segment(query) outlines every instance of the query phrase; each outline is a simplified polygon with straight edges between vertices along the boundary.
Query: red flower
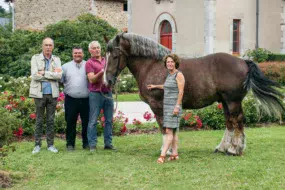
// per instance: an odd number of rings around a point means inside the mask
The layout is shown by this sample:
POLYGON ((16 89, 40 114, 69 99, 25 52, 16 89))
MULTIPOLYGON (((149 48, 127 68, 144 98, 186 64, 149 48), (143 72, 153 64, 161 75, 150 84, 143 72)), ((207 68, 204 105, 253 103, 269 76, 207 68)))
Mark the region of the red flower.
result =
POLYGON ((11 96, 8 96, 8 101, 12 101, 13 99, 13 95, 9 95, 11 96))
POLYGON ((192 114, 193 113, 188 113, 184 116, 184 120, 187 121, 191 118, 192 114))
POLYGON ((12 108, 17 108, 18 106, 18 102, 13 102, 12 106, 14 107, 12 108))
POLYGON ((10 111, 12 111, 13 106, 9 104, 5 106, 6 109, 10 111))
POLYGON ((100 114, 103 114, 104 112, 104 110, 102 108, 100 111, 100 114))
POLYGON ((221 110, 222 108, 223 110, 223 107, 221 103, 220 102, 217 106, 217 108, 221 110))
POLYGON ((24 96, 20 96, 21 101, 25 101, 26 98, 24 96))
POLYGON ((5 96, 7 94, 9 93, 6 91, 4 91, 5 96))
POLYGON ((63 92, 62 91, 59 95, 59 97, 63 97, 63 100, 65 96, 63 92))
POLYGON ((139 120, 133 119, 133 123, 134 125, 138 125, 142 124, 139 120))
POLYGON ((33 113, 31 114, 30 115, 31 120, 32 119, 36 119, 36 115, 37 114, 33 113))
POLYGON ((127 131, 127 128, 125 123, 121 129, 121 132, 124 133, 127 131))
POLYGON ((101 122, 104 122, 105 121, 105 117, 103 115, 101 118, 101 122))
POLYGON ((199 128, 201 128, 203 125, 201 119, 197 119, 196 121, 197 123, 196 127, 199 128))
POLYGON ((16 129, 13 133, 15 136, 19 138, 20 137, 23 135, 23 129, 21 126, 20 129, 19 127, 17 131, 16 129))

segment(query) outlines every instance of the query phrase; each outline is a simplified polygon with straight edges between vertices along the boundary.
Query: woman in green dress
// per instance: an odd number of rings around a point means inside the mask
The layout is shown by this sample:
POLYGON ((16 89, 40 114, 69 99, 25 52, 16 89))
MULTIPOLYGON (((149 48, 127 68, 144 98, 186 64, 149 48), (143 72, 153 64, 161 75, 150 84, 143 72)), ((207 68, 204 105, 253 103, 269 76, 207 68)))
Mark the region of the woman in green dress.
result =
POLYGON ((180 62, 179 57, 175 54, 171 54, 164 57, 164 64, 168 71, 168 75, 164 84, 162 85, 158 85, 150 84, 147 86, 149 90, 155 89, 156 88, 164 90, 163 113, 163 130, 165 131, 166 137, 160 156, 157 161, 159 163, 164 163, 166 154, 168 149, 172 146, 172 154, 169 158, 170 161, 178 159, 178 137, 177 133, 179 128, 179 123, 182 112, 182 102, 184 89, 185 81, 183 74, 178 70, 180 62))

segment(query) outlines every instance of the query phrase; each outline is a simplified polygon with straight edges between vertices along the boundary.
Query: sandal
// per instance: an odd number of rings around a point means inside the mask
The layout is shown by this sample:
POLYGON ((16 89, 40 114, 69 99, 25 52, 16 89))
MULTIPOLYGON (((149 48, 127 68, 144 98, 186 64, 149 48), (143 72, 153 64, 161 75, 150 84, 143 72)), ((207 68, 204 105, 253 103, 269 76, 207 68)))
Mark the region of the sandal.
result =
POLYGON ((160 156, 157 161, 157 163, 162 164, 165 162, 165 156, 160 156))
POLYGON ((177 160, 179 159, 179 155, 178 154, 176 155, 170 155, 169 159, 168 160, 168 161, 172 161, 177 160))

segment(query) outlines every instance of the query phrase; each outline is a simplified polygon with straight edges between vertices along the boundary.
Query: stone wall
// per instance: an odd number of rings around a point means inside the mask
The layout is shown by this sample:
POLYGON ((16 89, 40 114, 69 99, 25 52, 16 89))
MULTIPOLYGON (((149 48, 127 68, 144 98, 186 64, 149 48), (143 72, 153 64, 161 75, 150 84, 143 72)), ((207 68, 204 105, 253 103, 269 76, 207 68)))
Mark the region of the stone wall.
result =
POLYGON ((125 29, 127 29, 128 21, 127 12, 123 11, 123 2, 117 1, 111 1, 97 0, 95 1, 96 11, 96 15, 105 20, 112 26, 120 30, 125 29))
POLYGON ((78 16, 83 13, 89 12, 90 8, 90 0, 80 0, 80 4, 78 0, 70 0, 66 1, 56 0, 48 0, 50 1, 42 0, 15 0, 15 21, 16 29, 43 30, 46 25, 55 23, 62 20, 74 19, 78 16))
POLYGON ((64 0, 66 1, 58 0, 48 0, 50 1, 42 0, 15 0, 15 23, 16 29, 39 30, 43 30, 45 26, 58 22, 62 20, 70 20, 74 19, 80 15, 84 13, 90 13, 96 15, 105 20, 113 26, 120 30, 127 27, 127 12, 123 12, 123 2, 114 1, 108 0, 109 1, 100 0, 102 1, 86 0, 64 0))

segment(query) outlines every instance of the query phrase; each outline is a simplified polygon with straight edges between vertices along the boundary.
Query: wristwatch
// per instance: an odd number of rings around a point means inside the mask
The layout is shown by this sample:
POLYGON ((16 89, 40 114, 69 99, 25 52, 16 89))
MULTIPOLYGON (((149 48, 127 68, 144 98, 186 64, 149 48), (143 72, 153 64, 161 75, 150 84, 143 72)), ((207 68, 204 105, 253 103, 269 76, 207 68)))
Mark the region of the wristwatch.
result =
POLYGON ((175 108, 179 108, 177 109, 181 110, 181 105, 176 104, 175 107, 175 108))

